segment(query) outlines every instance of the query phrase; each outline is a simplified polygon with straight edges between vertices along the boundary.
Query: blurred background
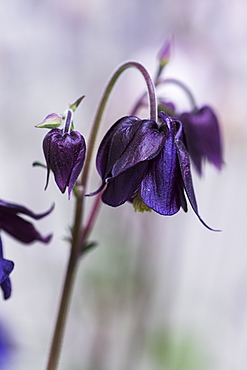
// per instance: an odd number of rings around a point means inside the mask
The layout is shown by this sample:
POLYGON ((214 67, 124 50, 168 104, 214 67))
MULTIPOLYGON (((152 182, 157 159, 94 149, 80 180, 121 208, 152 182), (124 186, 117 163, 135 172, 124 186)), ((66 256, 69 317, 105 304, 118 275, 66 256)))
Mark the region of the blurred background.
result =
MULTIPOLYGON (((43 161, 42 141, 46 131, 33 128, 51 112, 61 113, 82 94, 87 95, 75 114, 75 126, 87 139, 97 106, 106 83, 118 65, 128 60, 140 61, 154 75, 157 64, 157 54, 164 42, 170 37, 174 38, 171 61, 166 70, 166 76, 180 79, 192 89, 199 107, 207 103, 214 107, 220 119, 224 136, 224 153, 225 165, 221 173, 207 164, 202 180, 194 173, 194 183, 201 216, 212 227, 222 229, 221 233, 210 232, 200 223, 190 208, 187 215, 182 211, 171 217, 135 213, 128 203, 114 210, 103 205, 91 239, 100 245, 82 261, 79 268, 66 329, 59 370, 220 370, 244 370, 247 362, 247 248, 245 236, 247 213, 247 170, 245 160, 247 152, 246 98, 247 94, 247 25, 246 21, 247 3, 243 0, 210 0, 206 1, 186 0, 127 0, 120 2, 109 0, 12 0, 0 3, 0 85, 1 97, 0 174, 0 197, 5 200, 24 204, 37 212, 44 212, 55 200, 56 208, 52 214, 36 224, 43 234, 54 233, 53 242, 47 246, 37 243, 28 247, 21 245, 6 235, 3 236, 5 257, 15 262, 15 269, 11 275, 13 287, 12 299, 0 304, 0 322, 4 324, 6 361, 0 361, 1 370, 41 370, 45 368, 68 257, 68 246, 64 240, 72 222, 74 202, 61 194, 52 180, 44 193, 46 170, 31 167, 34 160, 43 161)), ((146 86, 137 71, 129 70, 120 77, 109 102, 98 138, 98 143, 106 130, 120 117, 127 114, 146 86)), ((167 87, 163 92, 183 111, 190 109, 188 100, 177 88, 167 87)), ((98 186, 99 178, 93 165, 89 187, 92 192, 98 186)))

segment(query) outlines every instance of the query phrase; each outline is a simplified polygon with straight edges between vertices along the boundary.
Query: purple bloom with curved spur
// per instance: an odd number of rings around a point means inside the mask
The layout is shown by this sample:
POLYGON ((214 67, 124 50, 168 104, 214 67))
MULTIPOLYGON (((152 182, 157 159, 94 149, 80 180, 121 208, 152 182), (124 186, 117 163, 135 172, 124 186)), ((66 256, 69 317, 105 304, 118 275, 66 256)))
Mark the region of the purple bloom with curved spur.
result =
POLYGON ((125 117, 116 122, 108 131, 102 141, 99 148, 96 160, 96 165, 99 173, 102 179, 102 186, 94 194, 106 187, 102 195, 102 201, 111 206, 116 207, 127 201, 133 202, 135 207, 135 198, 139 203, 140 197, 147 207, 162 215, 172 215, 178 212, 181 207, 187 212, 186 195, 194 211, 202 223, 211 230, 199 216, 197 204, 194 192, 191 173, 189 155, 184 140, 182 126, 181 122, 173 119, 166 114, 162 112, 158 115, 160 120, 159 124, 151 120, 142 120, 134 116, 125 117))
POLYGON ((16 239, 26 244, 28 244, 34 241, 39 241, 45 243, 49 242, 52 236, 52 234, 44 237, 36 230, 33 224, 19 216, 19 214, 25 215, 37 220, 42 218, 50 214, 54 207, 54 204, 46 213, 36 214, 30 210, 23 206, 16 204, 10 203, 0 200, 0 228, 9 234, 16 239))
POLYGON ((78 132, 70 129, 72 122, 72 111, 68 109, 65 126, 64 130, 56 128, 49 131, 45 137, 43 143, 43 149, 47 165, 47 179, 45 189, 47 188, 49 180, 50 169, 54 174, 55 180, 61 192, 64 193, 68 186, 68 195, 70 198, 70 194, 83 167, 84 161, 85 161, 86 149, 85 141, 82 135, 78 132))
POLYGON ((1 235, 0 238, 0 286, 2 290, 3 294, 3 296, 5 300, 9 298, 11 294, 11 282, 9 276, 12 271, 14 267, 14 263, 11 261, 3 258, 3 253, 1 235))
POLYGON ((214 164, 220 170, 223 164, 222 151, 222 142, 218 120, 212 108, 208 106, 205 106, 200 109, 188 113, 184 113, 179 116, 180 121, 181 120, 185 132, 188 149, 190 156, 199 174, 203 173, 202 172, 202 162, 206 159, 210 162, 214 164))

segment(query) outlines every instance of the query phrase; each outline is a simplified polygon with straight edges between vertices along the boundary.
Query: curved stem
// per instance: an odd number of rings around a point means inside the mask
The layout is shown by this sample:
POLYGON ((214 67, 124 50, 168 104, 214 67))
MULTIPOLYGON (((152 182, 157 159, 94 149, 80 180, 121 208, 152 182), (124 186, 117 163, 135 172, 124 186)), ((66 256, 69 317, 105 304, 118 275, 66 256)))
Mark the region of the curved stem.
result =
POLYGON ((168 84, 166 83, 174 84, 178 86, 182 89, 184 90, 188 97, 191 103, 193 109, 197 109, 197 106, 193 95, 189 88, 182 82, 174 78, 168 78, 164 79, 158 79, 155 85, 157 86, 163 84, 168 84))
POLYGON ((89 140, 87 151, 87 156, 83 171, 81 181, 79 182, 84 188, 86 185, 88 175, 89 167, 97 134, 102 117, 104 110, 110 94, 118 78, 122 73, 124 71, 129 68, 133 67, 138 69, 142 74, 144 78, 147 85, 149 99, 150 105, 150 119, 156 121, 157 121, 157 109, 155 88, 152 80, 149 74, 145 68, 139 63, 135 62, 127 62, 118 68, 111 78, 104 92, 97 111, 89 140))
MULTIPOLYGON (((83 246, 84 246, 89 234, 93 227, 98 213, 101 202, 101 193, 98 194, 86 224, 82 229, 83 203, 85 190, 88 177, 89 167, 91 160, 96 137, 103 114, 108 99, 114 85, 121 73, 127 68, 134 67, 138 69, 142 74, 146 82, 150 104, 150 119, 157 121, 157 110, 155 90, 153 82, 146 69, 141 64, 134 62, 128 62, 119 67, 110 80, 106 88, 99 105, 92 128, 87 151, 87 156, 82 175, 77 187, 76 196, 76 204, 72 234, 70 256, 67 268, 57 319, 55 327, 48 361, 47 370, 53 370, 57 369, 58 362, 61 346, 68 310, 69 302, 71 295, 78 259, 83 252, 83 246)), ((68 114, 66 122, 70 119, 68 114)))
MULTIPOLYGON (((193 95, 189 88, 182 82, 174 78, 168 78, 164 79, 155 79, 155 87, 157 87, 163 84, 169 83, 174 84, 175 84, 184 90, 187 95, 189 99, 193 110, 195 110, 198 108, 197 107, 194 96, 193 95)), ((130 113, 130 115, 135 115, 138 110, 141 106, 145 104, 144 101, 144 100, 146 97, 146 92, 144 92, 137 101, 130 113)))

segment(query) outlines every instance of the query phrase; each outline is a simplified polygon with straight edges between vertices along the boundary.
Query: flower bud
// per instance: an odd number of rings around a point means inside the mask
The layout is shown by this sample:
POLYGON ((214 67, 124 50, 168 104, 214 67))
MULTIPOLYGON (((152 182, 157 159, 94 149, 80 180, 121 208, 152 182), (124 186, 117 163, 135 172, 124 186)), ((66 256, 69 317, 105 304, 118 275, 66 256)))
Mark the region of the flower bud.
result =
POLYGON ((163 45, 158 55, 159 63, 160 61, 160 66, 164 67, 169 61, 170 59, 171 52, 172 38, 171 38, 167 40, 166 41, 163 45))
POLYGON ((82 135, 76 131, 65 132, 59 129, 53 129, 48 132, 43 141, 43 149, 47 165, 47 180, 45 188, 46 189, 48 185, 50 169, 54 174, 55 180, 61 192, 64 193, 68 186, 68 198, 82 169, 85 160, 86 148, 85 141, 82 135))

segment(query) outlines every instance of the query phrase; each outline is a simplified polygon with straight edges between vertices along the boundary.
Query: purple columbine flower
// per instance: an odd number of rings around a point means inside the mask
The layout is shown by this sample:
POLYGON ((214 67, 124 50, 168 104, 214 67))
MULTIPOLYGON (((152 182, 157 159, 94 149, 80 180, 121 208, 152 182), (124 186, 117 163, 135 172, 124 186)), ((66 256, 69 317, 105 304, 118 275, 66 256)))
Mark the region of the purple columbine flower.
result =
POLYGON ((3 294, 3 296, 5 300, 9 298, 11 294, 11 282, 9 276, 12 271, 14 267, 14 263, 11 261, 3 258, 3 252, 1 236, 0 237, 0 286, 2 290, 3 294))
POLYGON ((197 204, 194 192, 190 167, 189 155, 185 145, 184 140, 181 122, 173 119, 163 112, 159 113, 160 125, 151 120, 142 120, 134 116, 125 117, 116 122, 109 130, 104 137, 101 143, 97 154, 96 163, 97 169, 102 179, 102 185, 94 194, 106 187, 102 195, 103 202, 111 206, 116 207, 127 201, 135 202, 136 199, 143 201, 147 207, 162 215, 172 215, 178 212, 181 207, 187 212, 187 205, 185 193, 194 211, 202 223, 211 230, 199 216, 197 204))
POLYGON ((30 210, 23 206, 16 204, 10 203, 0 200, 0 229, 4 230, 13 237, 18 240, 26 244, 28 244, 34 241, 39 241, 44 243, 48 243, 53 235, 51 234, 44 237, 36 230, 32 223, 20 217, 19 214, 27 215, 32 218, 37 220, 42 218, 50 214, 54 207, 54 204, 46 213, 36 214, 30 210))
POLYGON ((43 149, 47 165, 47 179, 45 189, 47 188, 49 180, 50 169, 54 174, 55 180, 61 192, 64 193, 68 186, 68 195, 70 198, 70 194, 83 167, 85 159, 86 149, 85 141, 82 135, 78 131, 70 130, 72 123, 72 111, 70 108, 67 112, 65 127, 63 130, 57 128, 50 130, 43 140, 43 149))
POLYGON ((220 170, 223 164, 222 151, 222 142, 218 120, 212 108, 208 106, 205 106, 200 109, 196 109, 193 111, 188 113, 184 113, 179 116, 180 121, 181 120, 185 132, 188 149, 190 156, 199 174, 203 173, 202 172, 202 162, 206 159, 213 164, 220 170))

